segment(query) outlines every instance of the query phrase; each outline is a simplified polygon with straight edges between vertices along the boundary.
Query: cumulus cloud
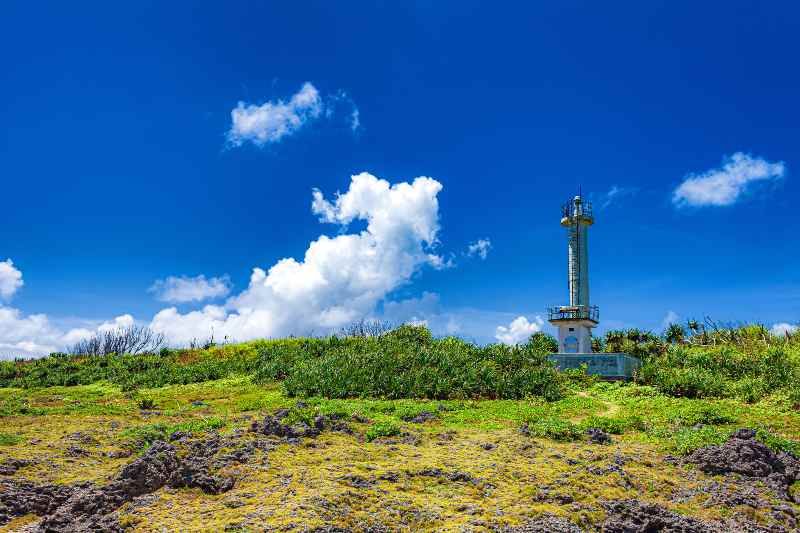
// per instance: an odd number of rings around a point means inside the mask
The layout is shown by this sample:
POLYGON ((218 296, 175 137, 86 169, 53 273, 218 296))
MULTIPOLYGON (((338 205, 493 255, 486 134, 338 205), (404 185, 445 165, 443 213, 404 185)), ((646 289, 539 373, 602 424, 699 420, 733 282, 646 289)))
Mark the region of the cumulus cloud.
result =
POLYGON ((219 339, 225 336, 238 340, 294 334, 326 333, 373 313, 377 305, 393 290, 406 283, 421 267, 441 264, 442 258, 433 252, 439 230, 438 195, 442 187, 436 180, 420 176, 410 183, 391 184, 366 172, 352 177, 349 190, 329 201, 318 189, 312 192, 312 211, 323 222, 345 227, 357 220, 366 222, 366 229, 358 233, 343 233, 333 237, 322 235, 310 243, 302 260, 283 258, 267 269, 254 267, 247 290, 228 299, 223 305, 208 305, 200 310, 180 314, 175 307, 162 310, 152 319, 151 328, 166 335, 174 343, 187 342, 195 338, 206 338, 212 331, 219 339))
POLYGON ((0 299, 7 300, 11 298, 19 288, 23 287, 22 273, 14 265, 11 259, 7 259, 6 261, 0 261, 0 299))
POLYGON ((239 146, 248 141, 260 146, 270 143, 275 143, 299 130, 307 123, 319 117, 323 110, 323 103, 318 91, 310 82, 306 82, 297 93, 292 96, 288 102, 281 100, 269 101, 261 105, 247 104, 241 100, 235 109, 231 111, 232 124, 228 134, 228 141, 235 146, 239 146))
POLYGON ((473 256, 477 256, 484 260, 486 259, 491 248, 491 243, 490 239, 486 238, 487 239, 480 239, 468 245, 467 255, 471 257, 473 256))
MULTIPOLYGON (((122 315, 108 322, 90 324, 90 327, 65 329, 58 327, 44 314, 24 314, 21 310, 5 305, 0 305, 0 360, 17 357, 25 358, 42 356, 57 351, 61 351, 76 343, 97 333, 133 325, 135 319, 130 315, 122 315)), ((10 260, 0 262, 0 296, 9 297, 23 284, 21 271, 15 268, 10 260)))
POLYGON ((92 328, 74 328, 65 330, 55 326, 45 314, 37 314, 25 315, 18 309, 0 305, 0 359, 6 359, 16 357, 38 357, 57 351, 62 351, 83 339, 90 337, 96 333, 112 330, 133 325, 133 317, 129 315, 121 316, 92 328))
POLYGON ((728 206, 734 204, 747 190, 753 182, 778 179, 785 175, 785 164, 781 162, 769 162, 762 158, 749 155, 741 152, 737 152, 731 156, 724 158, 722 166, 697 175, 691 174, 673 191, 672 201, 677 206, 728 206))
POLYGON ((544 323, 543 319, 537 315, 531 322, 524 316, 520 316, 515 319, 507 326, 497 326, 495 336, 498 341, 510 345, 514 345, 524 343, 528 340, 531 335, 540 331, 544 323))
POLYGON ((785 336, 787 333, 792 334, 800 331, 800 326, 798 325, 787 323, 775 323, 770 330, 773 335, 780 336, 785 336))
POLYGON ((180 277, 170 276, 162 280, 157 280, 148 290, 155 293, 157 300, 172 303, 201 302, 205 300, 226 297, 230 291, 230 281, 227 276, 206 278, 203 274, 193 277, 182 276, 180 277))

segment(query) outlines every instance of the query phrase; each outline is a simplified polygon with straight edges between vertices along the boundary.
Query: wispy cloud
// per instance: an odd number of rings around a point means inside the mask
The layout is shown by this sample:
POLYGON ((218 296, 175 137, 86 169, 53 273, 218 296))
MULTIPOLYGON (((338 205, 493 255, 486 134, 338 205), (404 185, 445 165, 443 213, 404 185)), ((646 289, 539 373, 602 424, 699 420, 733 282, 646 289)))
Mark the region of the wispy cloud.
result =
POLYGON ((479 239, 474 242, 469 244, 467 250, 467 255, 471 257, 473 256, 477 256, 484 260, 486 259, 490 250, 492 246, 491 242, 489 238, 479 239))
POLYGON ((637 189, 633 188, 621 187, 613 184, 612 187, 602 196, 600 205, 601 209, 605 209, 622 198, 636 193, 637 189))
POLYGON ((705 172, 699 175, 689 174, 684 180, 673 192, 672 198, 673 204, 679 207, 686 206, 728 206, 736 203, 752 183, 760 181, 779 179, 785 175, 785 162, 770 162, 762 158, 749 155, 738 151, 731 156, 724 158, 722 166, 705 172))

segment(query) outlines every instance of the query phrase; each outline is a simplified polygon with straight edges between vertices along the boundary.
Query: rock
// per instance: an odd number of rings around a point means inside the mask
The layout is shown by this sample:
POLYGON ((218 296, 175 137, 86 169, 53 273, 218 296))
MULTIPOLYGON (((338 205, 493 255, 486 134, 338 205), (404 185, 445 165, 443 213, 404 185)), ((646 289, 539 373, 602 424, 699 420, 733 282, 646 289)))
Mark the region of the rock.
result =
POLYGON ((196 487, 210 494, 219 494, 231 489, 234 484, 233 479, 214 476, 209 472, 211 459, 221 448, 224 443, 218 434, 207 439, 190 443, 186 455, 180 459, 174 446, 162 441, 155 441, 145 454, 126 465, 111 482, 101 488, 86 484, 52 494, 46 491, 46 501, 35 505, 26 512, 44 516, 37 529, 42 532, 93 531, 123 531, 116 518, 116 511, 122 505, 152 493, 165 486, 176 487, 196 487))
POLYGON ((458 471, 446 472, 438 468, 427 468, 414 472, 408 472, 408 475, 413 476, 425 476, 446 479, 453 482, 465 482, 473 484, 478 484, 480 480, 465 472, 458 471))
POLYGON ((544 515, 521 526, 509 527, 500 530, 504 533, 583 533, 583 530, 567 519, 550 515, 544 515))
POLYGON ((800 480, 800 461, 791 455, 783 452, 777 454, 764 444, 755 438, 756 432, 750 429, 738 429, 723 445, 713 445, 698 449, 684 460, 688 463, 696 465, 701 471, 711 474, 721 474, 736 473, 749 478, 762 480, 766 485, 773 489, 778 497, 786 500, 790 499, 789 488, 794 482, 800 480))
POLYGON ((57 485, 53 484, 37 485, 31 482, 6 479, 0 479, 0 524, 4 524, 16 517, 31 514, 42 516, 52 512, 66 501, 77 489, 89 486, 88 484, 72 485, 57 485))
POLYGON ((693 518, 680 515, 659 505, 633 499, 619 500, 603 503, 607 513, 607 517, 600 528, 603 533, 649 533, 653 532, 676 533, 722 533, 723 530, 712 525, 693 518))
POLYGON ((106 456, 113 459, 124 458, 130 457, 133 453, 132 450, 126 448, 122 448, 124 449, 112 450, 106 453, 106 456))
POLYGON ((496 448, 497 447, 495 444, 486 442, 488 443, 483 443, 480 445, 482 449, 487 450, 485 451, 490 451, 496 448))
POLYGON ((601 429, 597 428, 588 428, 586 431, 589 441, 596 444, 610 444, 612 440, 610 436, 606 432, 601 429))
POLYGON ((415 416, 411 417, 403 418, 403 420, 413 423, 424 423, 436 419, 437 417, 435 414, 428 411, 423 411, 415 416))
POLYGON ((169 437, 168 440, 171 442, 179 441, 183 441, 191 437, 191 434, 187 432, 179 430, 175 430, 169 437))
POLYGON ((347 474, 341 478, 342 481, 351 486, 355 488, 362 489, 367 489, 372 488, 375 484, 375 479, 368 479, 362 476, 355 474, 347 474))
POLYGON ((65 454, 71 457, 84 457, 90 455, 90 452, 79 446, 73 445, 68 445, 65 450, 65 454))
POLYGON ((30 465, 34 464, 34 462, 29 460, 12 458, 9 458, 0 463, 0 475, 12 475, 16 473, 20 469, 30 465))

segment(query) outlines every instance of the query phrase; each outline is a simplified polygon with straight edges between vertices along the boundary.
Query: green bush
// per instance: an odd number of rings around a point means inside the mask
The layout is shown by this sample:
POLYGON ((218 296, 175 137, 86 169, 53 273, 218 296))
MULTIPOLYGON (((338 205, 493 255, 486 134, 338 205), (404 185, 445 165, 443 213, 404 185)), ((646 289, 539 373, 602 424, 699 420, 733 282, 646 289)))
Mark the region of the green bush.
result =
POLYGON ((530 436, 545 438, 562 442, 579 440, 584 435, 581 427, 567 420, 555 417, 547 417, 527 422, 527 431, 530 436))
POLYGON ((400 428, 392 422, 384 421, 386 422, 377 422, 369 427, 366 433, 366 439, 370 442, 380 437, 400 435, 400 428))
POLYGON ((232 375, 252 372, 257 358, 256 348, 261 342, 232 345, 204 350, 171 350, 157 354, 117 355, 113 354, 87 357, 56 354, 44 358, 21 362, 3 362, 0 366, 0 387, 16 387, 29 388, 36 387, 84 385, 104 381, 118 385, 125 391, 175 384, 194 383, 223 378, 232 375))
POLYGON ((695 426, 700 424, 705 425, 720 425, 735 424, 738 419, 735 413, 735 408, 730 406, 711 404, 703 402, 693 402, 682 405, 669 413, 667 417, 668 421, 685 427, 695 426))
POLYGON ((713 426, 705 426, 697 428, 682 428, 677 431, 662 435, 668 439, 670 449, 680 455, 687 455, 700 448, 711 445, 719 445, 726 441, 731 434, 731 430, 723 429, 713 426))
POLYGON ((795 348, 795 356, 790 355, 792 347, 785 342, 773 339, 755 342, 752 337, 759 331, 745 326, 744 333, 728 334, 733 340, 718 345, 700 346, 688 344, 670 344, 663 353, 647 358, 636 376, 638 382, 653 385, 663 393, 673 396, 692 398, 727 397, 737 398, 750 403, 757 402, 773 391, 790 385, 796 381, 795 377, 798 373, 798 355, 800 351, 795 348))
POLYGON ((319 396, 330 398, 417 398, 440 399, 500 398, 515 399, 535 396, 557 401, 563 394, 564 378, 547 359, 548 347, 545 340, 519 346, 493 345, 479 346, 453 337, 433 339, 426 327, 404 326, 389 333, 376 337, 332 337, 294 345, 270 345, 261 350, 255 380, 267 383, 279 376, 285 376, 284 387, 289 396, 319 396))

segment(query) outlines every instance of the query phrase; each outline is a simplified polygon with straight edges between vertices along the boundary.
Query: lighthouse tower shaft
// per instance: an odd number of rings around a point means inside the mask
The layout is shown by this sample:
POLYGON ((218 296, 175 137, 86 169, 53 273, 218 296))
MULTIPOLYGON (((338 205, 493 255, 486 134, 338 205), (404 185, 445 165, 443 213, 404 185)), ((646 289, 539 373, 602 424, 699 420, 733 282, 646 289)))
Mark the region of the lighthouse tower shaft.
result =
POLYGON ((588 233, 594 221, 591 204, 577 196, 562 206, 561 225, 567 229, 568 237, 568 277, 569 305, 553 307, 548 310, 550 323, 559 329, 559 353, 591 353, 591 329, 598 324, 598 309, 590 305, 589 288, 588 233))
POLYGON ((590 207, 587 215, 580 197, 576 197, 568 206, 568 210, 563 213, 561 224, 568 229, 568 272, 569 306, 589 309, 589 281, 588 258, 588 231, 593 222, 590 207))

